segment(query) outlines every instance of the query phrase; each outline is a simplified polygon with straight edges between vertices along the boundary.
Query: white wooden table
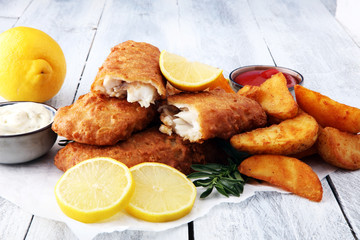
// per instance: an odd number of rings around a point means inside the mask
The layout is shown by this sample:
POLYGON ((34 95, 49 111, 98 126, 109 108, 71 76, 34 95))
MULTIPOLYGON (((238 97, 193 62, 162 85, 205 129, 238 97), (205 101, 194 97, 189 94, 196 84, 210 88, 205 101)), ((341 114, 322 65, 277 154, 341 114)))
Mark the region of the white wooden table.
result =
MULTIPOLYGON (((61 46, 65 54, 67 63, 67 74, 65 82, 59 94, 47 103, 58 107, 69 105, 82 94, 88 92, 97 71, 112 46, 129 39, 148 42, 162 49, 224 69, 225 75, 238 66, 257 64, 277 65, 295 69, 302 73, 305 79, 304 86, 320 92, 346 104, 360 107, 360 42, 356 42, 335 18, 336 0, 253 0, 249 1, 243 0, 192 1, 188 0, 132 0, 127 1, 95 0, 69 0, 65 1, 37 0, 1 0, 0 5, 0 32, 15 26, 29 26, 43 30, 53 37, 61 46)), ((356 239, 360 237, 360 171, 347 171, 339 170, 322 180, 324 195, 321 203, 314 203, 291 194, 269 193, 258 193, 253 197, 239 204, 222 204, 214 208, 209 214, 186 225, 162 232, 125 231, 97 235, 95 239, 356 239)), ((77 239, 65 224, 35 216, 16 206, 0 196, 0 239, 77 239)))

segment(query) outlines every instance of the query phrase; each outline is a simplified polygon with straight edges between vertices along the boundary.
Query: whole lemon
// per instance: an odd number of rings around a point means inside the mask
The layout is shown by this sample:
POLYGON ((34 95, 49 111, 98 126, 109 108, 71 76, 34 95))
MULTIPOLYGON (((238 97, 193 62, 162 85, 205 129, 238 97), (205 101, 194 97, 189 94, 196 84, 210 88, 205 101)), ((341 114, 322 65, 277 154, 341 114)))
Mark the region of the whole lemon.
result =
POLYGON ((58 43, 47 34, 40 30, 28 27, 14 27, 0 34, 0 96, 11 101, 27 101, 44 102, 55 96, 62 87, 66 73, 66 64, 65 57, 58 43))

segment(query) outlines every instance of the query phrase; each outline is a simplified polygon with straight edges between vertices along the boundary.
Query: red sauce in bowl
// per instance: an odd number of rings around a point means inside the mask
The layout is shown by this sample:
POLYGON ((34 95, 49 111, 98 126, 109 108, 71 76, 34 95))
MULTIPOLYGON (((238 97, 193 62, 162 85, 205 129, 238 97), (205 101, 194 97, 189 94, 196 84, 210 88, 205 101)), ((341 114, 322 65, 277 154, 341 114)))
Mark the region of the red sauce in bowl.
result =
MULTIPOLYGON (((244 86, 247 85, 253 85, 258 86, 260 85, 269 78, 273 75, 278 73, 280 72, 276 69, 270 69, 266 70, 253 70, 241 73, 237 76, 235 77, 234 81, 239 84, 244 86)), ((287 81, 287 87, 290 88, 294 86, 300 82, 296 79, 296 78, 289 74, 283 72, 283 74, 287 81)))

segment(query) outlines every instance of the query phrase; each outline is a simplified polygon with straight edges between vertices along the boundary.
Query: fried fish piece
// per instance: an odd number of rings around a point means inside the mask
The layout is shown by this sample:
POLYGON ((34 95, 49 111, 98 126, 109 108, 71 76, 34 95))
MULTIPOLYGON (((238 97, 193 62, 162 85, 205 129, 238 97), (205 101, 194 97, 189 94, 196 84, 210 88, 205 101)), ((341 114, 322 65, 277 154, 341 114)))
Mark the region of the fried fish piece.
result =
POLYGON ((70 143, 56 154, 54 161, 55 164, 60 170, 65 171, 80 162, 95 157, 108 157, 113 158, 121 162, 130 167, 143 162, 157 162, 164 163, 173 167, 186 174, 191 173, 191 164, 203 164, 207 162, 221 162, 225 161, 225 155, 219 147, 213 142, 208 141, 202 144, 192 143, 182 140, 179 136, 175 135, 170 136, 160 133, 157 128, 152 128, 132 135, 128 140, 119 142, 115 145, 109 146, 100 146, 88 145, 74 142, 70 143))
POLYGON ((99 70, 94 82, 91 87, 91 91, 105 94, 112 97, 127 98, 127 102, 137 102, 143 107, 148 107, 158 99, 166 96, 165 82, 159 66, 159 60, 160 52, 158 48, 150 44, 142 42, 135 42, 130 40, 119 44, 111 49, 111 52, 99 70))
POLYGON ((204 140, 217 137, 224 139, 228 139, 232 136, 241 132, 251 130, 255 128, 265 126, 267 119, 266 114, 262 108, 257 102, 253 100, 234 93, 227 93, 222 90, 216 89, 212 91, 196 93, 182 93, 167 97, 167 103, 159 108, 161 114, 160 119, 163 123, 160 128, 161 132, 166 133, 170 135, 174 132, 190 142, 201 142, 204 140))
POLYGON ((95 145, 111 145, 115 144, 120 140, 124 140, 130 137, 132 133, 143 129, 149 125, 157 115, 155 105, 148 108, 141 107, 138 103, 130 103, 123 99, 113 98, 100 94, 90 92, 84 95, 80 96, 78 100, 73 104, 69 106, 61 107, 57 112, 55 116, 52 128, 59 135, 78 142, 95 145))

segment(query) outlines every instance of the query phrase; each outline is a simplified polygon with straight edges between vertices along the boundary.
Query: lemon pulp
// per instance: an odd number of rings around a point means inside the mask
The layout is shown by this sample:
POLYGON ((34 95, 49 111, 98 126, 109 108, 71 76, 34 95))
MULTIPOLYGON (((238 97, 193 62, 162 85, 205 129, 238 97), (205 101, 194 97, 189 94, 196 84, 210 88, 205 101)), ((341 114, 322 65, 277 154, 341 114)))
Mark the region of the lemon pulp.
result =
POLYGON ((168 51, 163 50, 160 55, 159 62, 160 68, 162 73, 165 77, 172 85, 181 90, 188 91, 200 91, 205 89, 210 86, 213 82, 217 80, 222 73, 223 70, 202 63, 189 61, 185 58, 181 56, 167 52, 168 51))
POLYGON ((192 182, 182 173, 175 169, 167 165, 160 163, 142 163, 131 168, 130 169, 136 185, 135 191, 126 210, 132 215, 143 220, 154 222, 164 222, 178 219, 188 214, 192 209, 196 196, 196 188, 192 182))
POLYGON ((57 201, 62 211, 68 216, 76 220, 87 223, 100 221, 110 217, 117 213, 126 207, 134 191, 134 185, 131 173, 127 166, 113 159, 100 157, 84 161, 67 170, 59 180, 55 188, 55 193, 57 201))

